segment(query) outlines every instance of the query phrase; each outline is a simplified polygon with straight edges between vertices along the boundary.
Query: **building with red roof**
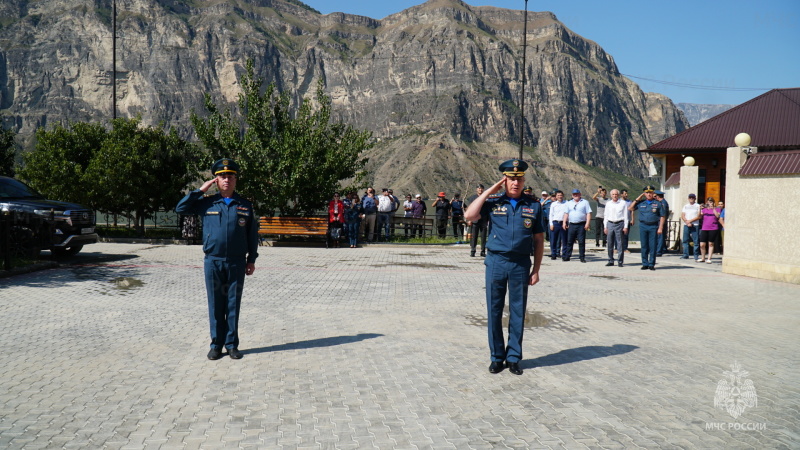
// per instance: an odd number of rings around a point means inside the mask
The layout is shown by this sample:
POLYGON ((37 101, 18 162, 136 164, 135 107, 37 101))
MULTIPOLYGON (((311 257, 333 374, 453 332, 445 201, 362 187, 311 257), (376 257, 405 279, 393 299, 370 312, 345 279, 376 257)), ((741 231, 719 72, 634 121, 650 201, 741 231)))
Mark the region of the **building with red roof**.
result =
POLYGON ((762 278, 800 283, 800 252, 794 242, 800 229, 800 211, 796 197, 800 190, 800 87, 772 90, 640 151, 649 153, 653 157, 662 188, 678 216, 670 219, 680 221, 679 212, 690 193, 696 193, 699 203, 709 196, 726 204, 723 271, 762 278), (749 134, 749 143, 735 138, 741 133, 749 134))

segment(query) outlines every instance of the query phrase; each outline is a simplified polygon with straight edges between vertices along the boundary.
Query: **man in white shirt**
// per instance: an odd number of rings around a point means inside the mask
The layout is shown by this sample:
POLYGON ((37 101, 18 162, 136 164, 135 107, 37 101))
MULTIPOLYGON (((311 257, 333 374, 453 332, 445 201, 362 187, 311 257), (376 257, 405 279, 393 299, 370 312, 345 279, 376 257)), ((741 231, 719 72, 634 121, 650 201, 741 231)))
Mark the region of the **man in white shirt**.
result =
POLYGON ((561 258, 566 245, 567 233, 563 223, 563 218, 567 211, 566 201, 564 199, 564 193, 559 190, 554 190, 555 201, 550 206, 550 210, 548 220, 550 233, 551 235, 550 240, 551 252, 550 256, 551 260, 561 258))
POLYGON ((692 193, 688 197, 689 203, 683 206, 681 218, 684 223, 682 243, 683 245, 683 254, 680 259, 689 259, 689 245, 690 239, 693 243, 693 259, 697 261, 699 253, 699 245, 698 241, 699 233, 699 225, 701 206, 696 203, 696 195, 692 193))
POLYGON ((388 189, 382 189, 382 194, 378 199, 378 218, 377 216, 378 240, 382 232, 384 233, 386 242, 390 237, 390 227, 392 211, 396 200, 389 194, 388 189))
POLYGON ((619 251, 618 262, 619 267, 623 267, 624 255, 624 246, 623 235, 627 235, 629 228, 629 223, 627 207, 627 203, 620 198, 620 192, 616 189, 611 190, 611 200, 606 203, 605 208, 603 226, 605 234, 608 236, 608 262, 606 266, 614 266, 614 250, 615 248, 619 251))
POLYGON ((581 198, 581 193, 579 189, 574 189, 572 192, 573 199, 567 202, 567 212, 563 217, 564 224, 567 229, 567 243, 562 254, 562 261, 570 261, 573 246, 576 239, 578 240, 579 248, 579 257, 581 262, 585 264, 585 238, 586 232, 590 227, 592 212, 589 202, 581 198))

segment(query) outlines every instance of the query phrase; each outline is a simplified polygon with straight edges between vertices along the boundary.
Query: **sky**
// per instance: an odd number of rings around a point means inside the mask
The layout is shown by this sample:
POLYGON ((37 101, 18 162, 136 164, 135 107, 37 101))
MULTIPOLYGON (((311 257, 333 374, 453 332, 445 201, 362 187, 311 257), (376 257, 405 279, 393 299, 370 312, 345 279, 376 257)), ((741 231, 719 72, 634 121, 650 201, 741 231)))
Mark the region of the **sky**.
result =
MULTIPOLYGON (((630 0, 614 0, 602 2, 597 0, 528 0, 528 11, 551 11, 571 30, 597 43, 614 58, 620 72, 639 84, 644 91, 663 93, 676 103, 721 104, 739 104, 774 88, 800 87, 800 0, 725 0, 674 0, 670 1, 630 0)), ((306 4, 324 13, 341 12, 379 19, 424 2, 420 0, 398 0, 391 2, 377 0, 304 0, 306 4)), ((468 4, 475 6, 485 5, 521 10, 525 8, 525 0, 467 0, 468 4)))

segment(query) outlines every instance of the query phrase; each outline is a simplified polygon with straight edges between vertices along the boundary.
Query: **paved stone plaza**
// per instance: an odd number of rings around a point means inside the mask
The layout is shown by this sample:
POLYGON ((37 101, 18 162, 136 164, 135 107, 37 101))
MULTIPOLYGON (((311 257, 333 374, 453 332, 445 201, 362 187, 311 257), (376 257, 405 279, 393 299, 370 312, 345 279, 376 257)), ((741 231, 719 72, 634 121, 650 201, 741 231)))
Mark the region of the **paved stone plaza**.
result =
POLYGON ((800 444, 800 360, 796 350, 800 326, 800 286, 722 274, 719 261, 711 265, 684 262, 672 255, 659 259, 656 272, 640 271, 639 254, 628 255, 626 268, 606 267, 603 253, 590 252, 588 263, 544 260, 541 284, 531 288, 521 376, 489 373, 482 258, 470 258, 467 246, 374 246, 363 248, 262 247, 256 273, 246 280, 240 327, 242 360, 206 360, 209 338, 200 246, 129 244, 90 245, 67 266, 0 279, 0 312, 6 325, 0 333, 5 352, 0 357, 0 448, 508 448, 797 448, 800 444))

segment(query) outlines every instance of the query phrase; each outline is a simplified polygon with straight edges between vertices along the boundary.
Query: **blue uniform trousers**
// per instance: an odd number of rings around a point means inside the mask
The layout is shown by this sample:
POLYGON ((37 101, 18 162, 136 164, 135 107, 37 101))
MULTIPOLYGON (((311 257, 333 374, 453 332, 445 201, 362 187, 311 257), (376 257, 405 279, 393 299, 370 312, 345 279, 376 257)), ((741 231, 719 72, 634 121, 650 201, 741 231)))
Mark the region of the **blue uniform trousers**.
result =
POLYGON ((683 256, 689 259, 689 241, 693 242, 693 259, 699 259, 699 226, 691 226, 684 225, 683 232, 682 242, 683 246, 683 256))
POLYGON ((639 227, 640 231, 642 265, 651 267, 655 266, 658 242, 658 236, 657 232, 658 228, 658 223, 654 224, 650 224, 640 223, 639 227))
POLYGON ((569 258, 571 257, 574 243, 577 238, 579 251, 579 257, 581 260, 585 259, 585 237, 586 233, 585 226, 586 222, 570 223, 567 232, 567 238, 562 250, 562 257, 569 258))
POLYGON ((210 348, 221 349, 224 345, 226 349, 237 348, 239 344, 238 329, 238 321, 245 275, 246 261, 243 257, 241 260, 219 260, 206 257, 204 261, 204 270, 208 301, 211 341, 210 348))
POLYGON ((551 237, 550 236, 551 257, 562 257, 562 247, 566 242, 567 234, 567 230, 563 228, 561 221, 552 221, 553 230, 551 231, 547 228, 551 237))
POLYGON ((524 320, 526 308, 531 266, 531 260, 529 255, 500 254, 489 251, 484 262, 487 268, 485 277, 488 325, 488 337, 491 356, 491 361, 498 361, 519 362, 522 358, 522 347, 524 320), (509 301, 508 345, 505 344, 502 326, 502 320, 506 294, 508 292, 509 301))

